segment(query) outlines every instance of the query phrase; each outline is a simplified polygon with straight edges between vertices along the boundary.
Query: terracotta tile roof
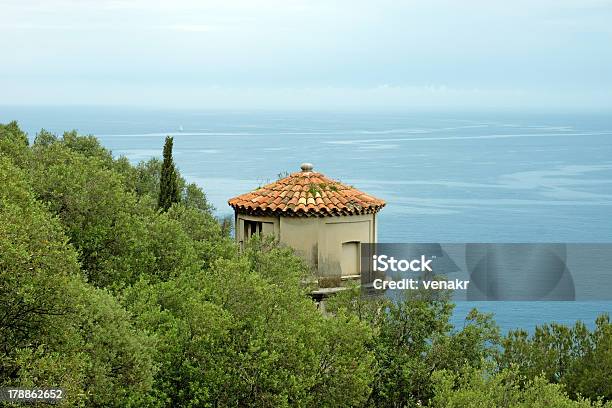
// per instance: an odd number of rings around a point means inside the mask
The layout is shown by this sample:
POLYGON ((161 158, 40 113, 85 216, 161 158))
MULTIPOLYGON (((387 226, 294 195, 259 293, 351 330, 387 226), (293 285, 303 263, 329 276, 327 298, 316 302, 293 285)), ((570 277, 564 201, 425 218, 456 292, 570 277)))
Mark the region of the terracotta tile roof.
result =
POLYGON ((312 171, 312 165, 302 164, 302 171, 291 174, 286 177, 247 193, 240 195, 229 200, 228 204, 239 212, 255 215, 313 216, 353 215, 358 214, 374 213, 380 210, 386 203, 382 200, 334 180, 328 178, 318 172, 312 171))

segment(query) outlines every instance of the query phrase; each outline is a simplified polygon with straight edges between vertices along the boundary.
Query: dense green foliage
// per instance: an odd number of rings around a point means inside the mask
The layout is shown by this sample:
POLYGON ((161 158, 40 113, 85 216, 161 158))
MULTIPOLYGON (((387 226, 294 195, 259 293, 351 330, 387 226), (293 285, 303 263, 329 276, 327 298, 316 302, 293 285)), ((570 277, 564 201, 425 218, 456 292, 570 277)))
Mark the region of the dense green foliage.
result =
POLYGON ((570 399, 561 386, 557 384, 550 383, 540 376, 530 379, 520 376, 516 370, 504 370, 493 375, 485 371, 471 368, 465 368, 458 372, 453 372, 445 370, 435 372, 432 380, 435 385, 435 394, 431 406, 461 408, 466 407, 509 407, 532 408, 546 408, 550 407, 563 408, 609 407, 610 403, 604 404, 601 400, 593 401, 580 397, 574 400, 570 399))
POLYGON ((65 406, 119 407, 286 406, 439 407, 540 406, 579 407, 600 406, 612 398, 612 325, 606 315, 599 318, 594 332, 579 323, 573 328, 550 324, 539 328, 531 336, 521 330, 502 337, 491 316, 472 311, 459 329, 448 323, 454 306, 445 298, 418 294, 400 301, 360 298, 358 289, 344 291, 329 302, 323 314, 307 294, 308 269, 290 250, 265 239, 253 238, 245 250, 240 252, 231 239, 229 222, 216 220, 202 190, 184 181, 172 164, 176 192, 164 211, 158 211, 158 196, 164 182, 164 166, 158 158, 133 166, 124 158, 115 158, 92 137, 69 132, 59 138, 41 130, 30 147, 27 136, 13 122, 0 129, 0 386, 61 386, 67 390, 65 406))
POLYGON ((161 210, 166 211, 174 204, 179 202, 180 200, 177 176, 177 172, 175 168, 172 155, 173 143, 173 138, 169 136, 165 139, 163 151, 163 160, 160 179, 160 188, 158 200, 158 206, 161 210))
POLYGON ((572 328, 557 324, 550 324, 536 328, 534 335, 530 337, 526 332, 521 330, 512 332, 503 340, 504 352, 499 360, 500 366, 505 367, 515 366, 524 377, 529 378, 540 375, 551 382, 563 384, 568 393, 573 396, 601 396, 612 401, 612 326, 608 315, 601 315, 596 321, 596 328, 591 333, 582 322, 578 322, 572 328))

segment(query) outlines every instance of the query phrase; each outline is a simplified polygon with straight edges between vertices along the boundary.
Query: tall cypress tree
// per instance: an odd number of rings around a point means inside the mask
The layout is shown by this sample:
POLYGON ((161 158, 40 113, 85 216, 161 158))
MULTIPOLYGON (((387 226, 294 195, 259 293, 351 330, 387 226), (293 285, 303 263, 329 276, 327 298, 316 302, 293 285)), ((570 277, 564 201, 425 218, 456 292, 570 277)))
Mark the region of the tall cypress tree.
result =
POLYGON ((168 210, 173 203, 178 203, 180 200, 177 176, 177 173, 174 165, 172 156, 173 138, 167 135, 163 150, 163 162, 161 171, 160 190, 158 201, 158 208, 164 211, 168 210))

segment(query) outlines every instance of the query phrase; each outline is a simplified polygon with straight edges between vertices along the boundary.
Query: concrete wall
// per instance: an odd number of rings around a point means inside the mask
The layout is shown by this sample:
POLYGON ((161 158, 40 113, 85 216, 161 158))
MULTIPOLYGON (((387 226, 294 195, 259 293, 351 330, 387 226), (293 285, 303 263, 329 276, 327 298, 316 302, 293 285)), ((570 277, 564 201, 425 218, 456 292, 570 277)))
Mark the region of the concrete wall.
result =
POLYGON ((320 222, 321 218, 315 217, 280 217, 280 242, 292 247, 296 252, 300 256, 316 269, 318 269, 319 237, 320 233, 320 222))
POLYGON ((326 217, 262 217, 237 214, 236 219, 236 240, 242 244, 245 239, 245 221, 252 221, 263 222, 263 234, 274 234, 283 243, 295 249, 296 253, 305 260, 318 271, 319 276, 335 276, 348 275, 354 272, 359 261, 359 244, 376 242, 377 233, 376 228, 376 214, 326 217), (342 268, 343 263, 345 267, 343 272, 342 268))
MULTIPOLYGON (((343 251, 343 243, 355 243, 359 244, 364 243, 376 242, 375 221, 375 214, 368 214, 366 215, 328 217, 320 218, 319 233, 318 272, 322 276, 330 276, 349 275, 349 271, 343 271, 341 267, 342 263, 349 264, 353 264, 353 260, 343 260, 343 254, 351 256, 352 251, 343 251)), ((358 262, 360 253, 357 253, 354 262, 358 262)))

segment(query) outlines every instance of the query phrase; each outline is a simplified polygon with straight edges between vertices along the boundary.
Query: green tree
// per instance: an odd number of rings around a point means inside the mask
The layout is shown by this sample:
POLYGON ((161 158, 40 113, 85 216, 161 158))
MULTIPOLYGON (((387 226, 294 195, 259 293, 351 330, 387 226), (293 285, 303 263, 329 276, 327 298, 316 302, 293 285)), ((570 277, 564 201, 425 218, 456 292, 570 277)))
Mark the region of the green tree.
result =
POLYGON ((172 158, 173 138, 169 136, 165 140, 163 151, 163 161, 161 171, 159 196, 158 201, 158 208, 166 212, 174 203, 178 203, 180 200, 180 193, 178 185, 177 172, 172 158))
POLYGON ((435 395, 431 401, 430 406, 444 408, 452 407, 457 408, 482 408, 489 407, 512 408, 545 408, 549 407, 570 408, 611 407, 612 403, 604 404, 600 401, 592 402, 582 398, 571 400, 561 385, 550 383, 540 376, 532 378, 527 378, 520 375, 517 369, 506 369, 496 374, 472 368, 465 368, 456 372, 445 370, 433 372, 433 381, 435 385, 435 395))
POLYGON ((270 243, 259 243, 228 259, 218 259, 207 269, 182 274, 165 282, 152 283, 142 280, 126 291, 124 302, 137 320, 138 327, 153 331, 158 341, 157 359, 160 369, 156 375, 154 389, 161 406, 250 406, 255 407, 300 406, 359 406, 365 402, 370 391, 372 355, 365 347, 370 337, 370 329, 351 315, 343 315, 336 318, 323 316, 306 294, 299 280, 308 270, 289 250, 270 243))
POLYGON ((60 221, 48 212, 46 206, 37 201, 26 183, 27 177, 5 157, 0 154, 0 179, 3 187, 0 191, 0 317, 0 385, 28 387, 63 387, 66 391, 65 406, 83 405, 96 407, 125 406, 145 402, 152 383, 154 368, 151 357, 151 340, 145 333, 134 329, 129 316, 115 297, 86 283, 79 269, 77 253, 64 233, 60 221))
POLYGON ((72 242, 79 251, 79 259, 91 283, 101 287, 121 287, 134 281, 142 272, 155 271, 156 259, 147 249, 149 225, 156 212, 146 203, 124 188, 124 177, 108 166, 106 159, 95 156, 87 157, 61 143, 54 143, 48 146, 36 145, 33 150, 33 159, 29 169, 32 179, 32 187, 39 199, 48 203, 50 211, 57 214, 72 242))
MULTIPOLYGON (((612 401, 612 325, 608 314, 601 314, 596 320, 596 326, 594 330, 586 335, 586 341, 582 341, 581 353, 579 358, 575 360, 563 381, 570 395, 578 395, 587 396, 592 399, 602 397, 609 401, 612 401)), ((574 330, 576 331, 577 324, 574 330)))
POLYGON ((34 145, 37 146, 48 146, 59 141, 56 135, 44 129, 41 129, 41 130, 36 136, 34 140, 34 145))
MULTIPOLYGON (((186 270, 200 267, 216 256, 217 249, 231 252, 226 239, 218 239, 221 232, 218 223, 209 212, 197 206, 188 207, 181 205, 180 209, 167 213, 156 213, 152 188, 159 170, 155 162, 134 168, 122 158, 113 160, 108 151, 100 147, 95 138, 79 136, 72 132, 66 133, 62 139, 54 141, 42 132, 32 150, 33 159, 29 166, 29 172, 32 176, 32 185, 39 199, 49 203, 49 209, 58 215, 73 243, 79 251, 79 259, 91 283, 117 291, 139 279, 144 273, 152 279, 165 280, 186 270), (51 141, 43 143, 43 139, 51 141)), ((191 189, 200 199, 199 204, 205 200, 204 193, 193 185, 191 189)))
POLYGON ((236 255, 237 249, 235 245, 235 241, 228 236, 223 230, 217 219, 207 212, 194 207, 190 207, 184 202, 174 205, 165 213, 167 217, 178 222, 184 232, 188 235, 197 257, 199 261, 198 264, 201 268, 208 268, 216 258, 231 258, 236 255))
POLYGON ((29 143, 27 135, 19 127, 16 121, 13 121, 7 124, 0 124, 0 153, 7 157, 20 167, 25 167, 29 161, 29 151, 28 147, 29 143))
POLYGON ((369 324, 374 335, 368 347, 374 354, 376 358, 371 386, 372 391, 369 397, 369 405, 380 407, 407 407, 424 405, 435 396, 435 385, 431 374, 437 370, 458 370, 468 367, 480 367, 487 362, 491 363, 496 355, 499 339, 499 329, 494 323, 491 316, 472 310, 466 318, 463 327, 459 330, 453 329, 449 321, 454 306, 449 301, 446 293, 436 297, 426 291, 409 294, 402 298, 392 300, 386 299, 370 299, 361 297, 359 287, 340 293, 329 302, 327 311, 336 314, 340 311, 349 312, 362 321, 369 324))
POLYGON ((499 358, 499 366, 504 369, 515 365, 526 379, 542 375, 548 382, 564 384, 567 391, 572 397, 580 395, 594 399, 601 397, 612 401, 612 325, 607 314, 603 314, 596 319, 595 331, 589 331, 583 322, 578 322, 572 327, 554 323, 536 327, 535 331, 531 336, 524 330, 511 331, 502 341, 503 351, 499 358))
POLYGON ((160 182, 162 163, 158 158, 152 158, 148 160, 139 162, 134 169, 135 173, 133 176, 134 190, 138 196, 143 196, 148 195, 156 199, 156 204, 159 198, 160 186, 160 182))
MULTIPOLYGON (((158 199, 161 187, 160 181, 162 169, 162 161, 157 158, 152 158, 147 161, 142 161, 135 167, 123 170, 127 177, 130 189, 134 190, 138 196, 149 195, 158 199)), ((187 183, 184 178, 180 175, 179 171, 175 169, 178 188, 181 203, 187 207, 194 208, 212 215, 214 208, 208 203, 204 191, 194 183, 187 183)))
POLYGON ((28 146, 29 144, 27 134, 20 129, 17 121, 12 121, 7 124, 0 124, 0 137, 4 139, 5 138, 9 138, 14 139, 18 143, 23 146, 28 146))

